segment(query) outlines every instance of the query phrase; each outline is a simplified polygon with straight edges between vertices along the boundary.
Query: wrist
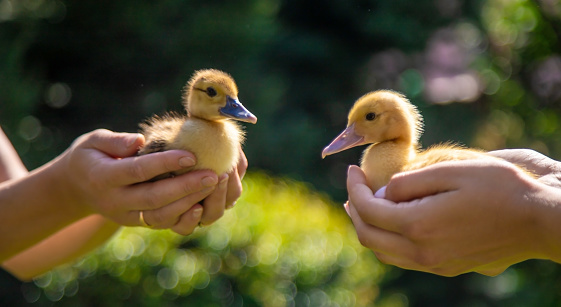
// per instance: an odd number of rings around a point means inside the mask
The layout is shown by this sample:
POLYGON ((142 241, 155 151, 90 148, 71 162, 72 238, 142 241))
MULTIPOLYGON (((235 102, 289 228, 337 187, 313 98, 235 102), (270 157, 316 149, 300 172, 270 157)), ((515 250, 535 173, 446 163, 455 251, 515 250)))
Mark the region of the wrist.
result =
POLYGON ((59 202, 65 212, 77 219, 83 218, 87 216, 95 213, 87 203, 86 194, 85 189, 82 188, 81 183, 82 178, 76 178, 76 174, 69 162, 69 157, 68 150, 45 166, 45 173, 49 180, 48 188, 52 190, 52 193, 59 202))
POLYGON ((536 226, 538 230, 536 240, 540 245, 539 249, 540 253, 539 258, 548 259, 556 262, 561 263, 561 223, 558 221, 561 221, 561 189, 544 185, 541 185, 541 188, 531 197, 533 207, 531 211, 533 218, 533 222, 536 226))

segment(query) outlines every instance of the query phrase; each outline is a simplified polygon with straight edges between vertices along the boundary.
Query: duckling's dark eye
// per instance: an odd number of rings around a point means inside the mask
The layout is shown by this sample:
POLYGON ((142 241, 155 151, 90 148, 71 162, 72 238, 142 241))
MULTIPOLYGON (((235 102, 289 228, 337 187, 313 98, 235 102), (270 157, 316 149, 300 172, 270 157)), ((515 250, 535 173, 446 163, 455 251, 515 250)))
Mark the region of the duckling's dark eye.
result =
POLYGON ((368 113, 367 113, 365 117, 367 119, 365 120, 371 121, 375 119, 376 118, 376 114, 372 112, 368 113))
POLYGON ((206 91, 208 96, 211 97, 213 97, 217 95, 217 91, 212 87, 208 87, 206 91))

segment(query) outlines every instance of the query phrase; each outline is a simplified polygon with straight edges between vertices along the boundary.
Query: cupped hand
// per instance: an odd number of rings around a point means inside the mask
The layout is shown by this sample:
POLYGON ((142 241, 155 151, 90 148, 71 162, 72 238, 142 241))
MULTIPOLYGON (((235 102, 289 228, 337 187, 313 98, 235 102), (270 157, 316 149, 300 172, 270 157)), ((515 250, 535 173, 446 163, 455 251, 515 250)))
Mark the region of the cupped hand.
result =
POLYGON ((59 187, 66 200, 75 204, 74 208, 85 215, 99 213, 121 225, 130 226, 141 226, 139 215, 143 210, 146 223, 155 228, 169 228, 181 234, 191 233, 201 220, 202 206, 198 203, 213 193, 217 188, 218 176, 211 171, 204 170, 191 172, 183 175, 154 182, 146 181, 158 175, 194 165, 195 157, 189 152, 175 150, 140 156, 136 156, 137 149, 145 142, 143 136, 138 134, 116 133, 106 130, 96 130, 77 139, 68 150, 52 163, 57 165, 55 169, 62 169, 59 187))
MULTIPOLYGON (((236 168, 226 174, 223 174, 218 178, 219 182, 215 189, 202 203, 202 215, 199 226, 207 226, 213 223, 223 216, 226 209, 232 208, 235 204, 237 200, 241 195, 242 191, 242 185, 241 181, 245 174, 248 166, 248 162, 246 157, 240 147, 240 158, 236 168)), ((189 225, 189 223, 179 223, 176 227, 178 231, 182 229, 183 225, 189 225)), ((182 216, 181 219, 190 219, 188 213, 186 216, 182 216)))
POLYGON ((446 162, 440 163, 418 170, 395 175, 385 189, 385 198, 377 198, 366 184, 365 174, 356 165, 349 168, 347 184, 349 199, 346 208, 355 226, 359 240, 363 245, 371 249, 382 262, 408 269, 429 272, 440 275, 451 276, 473 271, 488 275, 497 275, 512 264, 531 258, 546 258, 540 231, 536 224, 535 207, 544 204, 548 188, 512 164, 496 159, 446 162))

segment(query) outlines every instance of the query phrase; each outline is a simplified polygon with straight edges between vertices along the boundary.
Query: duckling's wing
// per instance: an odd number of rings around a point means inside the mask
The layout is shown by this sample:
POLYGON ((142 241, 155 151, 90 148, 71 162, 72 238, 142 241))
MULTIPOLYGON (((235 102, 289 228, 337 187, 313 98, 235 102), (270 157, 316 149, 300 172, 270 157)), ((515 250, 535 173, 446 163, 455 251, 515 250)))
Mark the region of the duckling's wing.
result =
POLYGON ((185 116, 172 112, 164 114, 163 116, 154 116, 145 122, 140 124, 140 133, 145 136, 145 144, 139 151, 139 155, 148 154, 148 153, 164 151, 170 149, 168 145, 172 144, 181 129, 181 127, 186 120, 185 116))
POLYGON ((468 148, 454 143, 443 143, 441 144, 434 145, 425 150, 420 152, 405 166, 403 170, 413 170, 422 168, 434 164, 445 161, 471 160, 474 159, 495 159, 484 151, 472 148, 468 148))

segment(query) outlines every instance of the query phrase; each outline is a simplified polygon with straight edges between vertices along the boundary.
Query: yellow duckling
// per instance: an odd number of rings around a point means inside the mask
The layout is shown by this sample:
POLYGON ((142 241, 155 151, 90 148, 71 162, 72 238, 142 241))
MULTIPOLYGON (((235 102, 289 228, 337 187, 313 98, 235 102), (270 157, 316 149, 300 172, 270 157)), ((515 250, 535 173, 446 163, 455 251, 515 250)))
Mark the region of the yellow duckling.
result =
POLYGON ((139 150, 139 155, 174 149, 180 149, 192 152, 197 157, 197 164, 190 168, 168 174, 168 176, 156 177, 160 179, 198 169, 209 169, 219 174, 229 172, 235 168, 240 157, 240 148, 245 138, 244 132, 232 119, 256 124, 257 118, 244 107, 238 99, 238 90, 234 80, 229 74, 215 69, 207 69, 194 72, 195 73, 185 87, 183 98, 183 103, 187 111, 187 116, 174 113, 168 113, 162 116, 155 116, 140 125, 141 131, 146 140, 145 146, 139 150))
POLYGON ((422 151, 418 143, 422 130, 422 118, 416 107, 409 102, 406 97, 396 92, 385 90, 381 90, 366 94, 357 100, 349 113, 347 128, 323 150, 322 157, 336 153, 360 145, 371 144, 363 153, 360 164, 366 175, 370 188, 375 191, 387 184, 393 175, 402 171, 418 169, 442 161, 474 159, 497 159, 480 150, 463 148, 457 145, 447 144, 439 144, 422 151))

